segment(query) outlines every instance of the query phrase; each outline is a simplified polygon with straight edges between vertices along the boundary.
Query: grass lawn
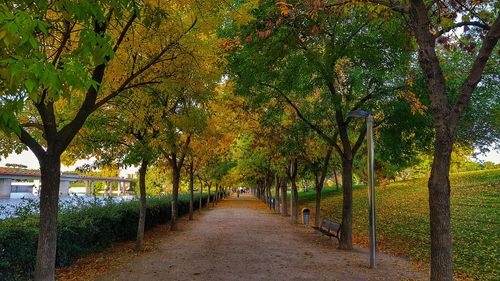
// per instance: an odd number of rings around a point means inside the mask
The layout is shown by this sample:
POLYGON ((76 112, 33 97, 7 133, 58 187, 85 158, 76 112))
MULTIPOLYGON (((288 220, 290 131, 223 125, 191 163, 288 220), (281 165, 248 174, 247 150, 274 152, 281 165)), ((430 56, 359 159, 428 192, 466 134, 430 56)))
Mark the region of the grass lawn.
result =
MULTIPOLYGON (((487 280, 500 280, 500 169, 495 170, 466 172, 451 175, 451 205, 454 269, 458 278, 462 279, 487 280)), ((429 220, 427 178, 409 181, 393 183, 383 187, 376 187, 377 237, 378 248, 386 252, 404 255, 417 262, 428 265, 430 256, 429 220)), ((355 245, 368 246, 368 209, 367 190, 365 186, 355 186, 353 193, 353 233, 355 245)), ((322 204, 323 216, 341 221, 342 192, 328 188, 324 190, 322 204)), ((310 191, 300 195, 302 205, 314 206, 314 192, 310 191)))

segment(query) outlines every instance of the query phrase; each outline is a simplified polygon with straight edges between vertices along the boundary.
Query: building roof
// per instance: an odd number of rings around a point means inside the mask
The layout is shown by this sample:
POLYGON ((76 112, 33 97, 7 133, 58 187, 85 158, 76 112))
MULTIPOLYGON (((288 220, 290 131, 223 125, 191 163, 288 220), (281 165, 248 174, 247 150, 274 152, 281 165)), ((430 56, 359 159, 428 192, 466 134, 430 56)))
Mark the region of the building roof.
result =
MULTIPOLYGON (((0 167, 0 178, 23 179, 27 179, 40 178, 41 174, 40 170, 27 169, 0 167)), ((131 179, 127 179, 118 177, 109 177, 86 175, 78 174, 73 172, 71 173, 61 173, 61 179, 73 181, 84 180, 111 181, 127 182, 131 182, 131 179)))

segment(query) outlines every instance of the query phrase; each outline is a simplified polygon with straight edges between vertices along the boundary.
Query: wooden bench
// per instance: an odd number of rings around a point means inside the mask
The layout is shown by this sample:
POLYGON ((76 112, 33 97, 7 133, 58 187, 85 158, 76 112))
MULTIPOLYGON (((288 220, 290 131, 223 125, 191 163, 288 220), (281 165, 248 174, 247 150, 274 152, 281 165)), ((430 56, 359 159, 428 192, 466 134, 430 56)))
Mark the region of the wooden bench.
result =
POLYGON ((335 237, 339 242, 340 244, 340 232, 341 224, 335 222, 324 218, 320 226, 321 227, 313 227, 314 229, 322 234, 327 236, 331 238, 331 237, 335 237))

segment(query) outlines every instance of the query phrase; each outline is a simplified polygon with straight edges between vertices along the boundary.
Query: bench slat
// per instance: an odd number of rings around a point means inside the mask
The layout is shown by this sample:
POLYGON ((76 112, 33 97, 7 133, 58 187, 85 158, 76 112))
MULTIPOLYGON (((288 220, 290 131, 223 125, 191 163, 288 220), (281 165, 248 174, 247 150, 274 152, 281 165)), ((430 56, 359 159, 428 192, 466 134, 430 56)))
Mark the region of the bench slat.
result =
POLYGON ((339 241, 339 234, 341 226, 341 224, 331 221, 327 219, 323 219, 322 223, 321 223, 320 227, 313 227, 314 229, 318 231, 324 235, 337 238, 339 241))

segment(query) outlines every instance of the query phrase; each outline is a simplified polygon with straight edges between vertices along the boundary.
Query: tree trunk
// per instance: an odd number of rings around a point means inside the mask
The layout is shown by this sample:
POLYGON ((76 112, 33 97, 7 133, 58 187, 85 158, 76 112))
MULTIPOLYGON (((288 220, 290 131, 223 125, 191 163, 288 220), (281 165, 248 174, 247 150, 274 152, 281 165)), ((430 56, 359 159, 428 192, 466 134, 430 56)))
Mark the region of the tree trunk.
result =
POLYGON ((274 177, 276 178, 275 185, 275 200, 274 211, 276 212, 280 212, 280 178, 277 176, 274 177))
POLYGON ((272 197, 271 187, 272 183, 271 184, 267 184, 266 188, 267 192, 266 190, 267 198, 267 202, 269 206, 270 209, 272 209, 271 201, 272 197))
POLYGON ((295 179, 292 182, 291 193, 292 191, 293 197, 293 208, 292 213, 293 211, 293 215, 292 219, 295 224, 299 223, 299 204, 298 191, 295 179))
POLYGON ((202 204, 203 198, 202 200, 203 190, 203 182, 200 178, 200 191, 199 206, 199 212, 201 213, 202 208, 202 204))
POLYGON ((280 182, 281 183, 280 187, 281 191, 281 201, 282 201, 280 205, 281 207, 280 212, 282 216, 288 216, 287 196, 287 182, 286 178, 282 178, 280 182))
POLYGON ((427 5, 421 0, 410 0, 409 11, 411 26, 419 47, 418 54, 419 64, 425 75, 427 89, 431 103, 431 110, 435 132, 434 158, 428 184, 429 196, 431 244, 431 280, 435 281, 439 280, 449 281, 453 280, 453 273, 450 212, 450 190, 449 175, 450 161, 453 144, 453 135, 460 118, 471 99, 473 92, 480 80, 485 66, 495 47, 500 36, 500 16, 497 15, 495 22, 490 28, 486 35, 482 38, 482 45, 464 83, 461 88, 459 97, 454 105, 450 106, 445 77, 442 70, 438 55, 436 53, 436 39, 431 31, 432 23, 427 5))
POLYGON ((259 187, 261 195, 261 199, 263 203, 264 202, 265 204, 266 200, 266 196, 265 185, 263 182, 259 187))
POLYGON ((177 226, 178 206, 179 183, 180 179, 180 167, 177 167, 177 165, 172 165, 172 182, 173 188, 171 204, 171 230, 177 230, 177 226))
POLYGON ((318 227, 320 226, 321 214, 321 198, 322 186, 320 185, 316 185, 315 190, 315 211, 315 226, 318 227))
POLYGON ((211 207, 210 206, 210 202, 211 200, 210 196, 211 196, 210 192, 211 186, 211 182, 207 184, 208 193, 207 204, 207 208, 211 207))
POLYGON ((216 188, 217 192, 217 196, 216 194, 217 199, 216 203, 218 203, 220 201, 221 197, 220 195, 222 194, 220 194, 221 190, 221 186, 219 183, 216 188))
POLYGON ((263 188, 262 186, 263 196, 263 200, 266 205, 270 204, 269 203, 267 187, 267 175, 264 179, 263 188))
POLYGON ((189 213, 189 220, 193 220, 194 202, 194 168, 193 161, 190 161, 189 172, 189 190, 190 194, 189 213))
POLYGON ((336 187, 336 191, 340 190, 339 189, 339 185, 337 176, 336 169, 333 169, 335 181, 336 187))
POLYGON ((353 170, 352 165, 352 160, 343 159, 342 164, 342 172, 343 198, 342 221, 340 243, 339 248, 346 250, 352 250, 352 186, 352 174, 353 170))
POLYGON ((45 155, 45 159, 39 160, 41 171, 40 209, 40 217, 38 241, 35 271, 35 281, 51 281, 55 280, 55 270, 57 239, 57 228, 58 206, 60 179, 60 155, 45 155))
POLYGON ((145 230, 146 212, 146 187, 145 180, 147 171, 148 161, 143 159, 139 171, 139 177, 140 199, 140 209, 138 225, 136 241, 135 247, 136 251, 144 251, 144 234, 145 230))
POLYGON ((296 158, 295 158, 290 161, 289 179, 291 183, 291 197, 292 207, 290 211, 291 211, 291 219, 292 223, 298 223, 299 212, 298 199, 298 190, 297 186, 296 181, 297 170, 298 162, 296 158))
POLYGON ((453 276, 452 257, 452 244, 450 214, 450 190, 449 173, 452 148, 452 137, 448 134, 437 130, 436 134, 434 158, 431 171, 431 175, 428 183, 429 193, 430 221, 431 243, 431 280, 452 280, 453 276))
MULTIPOLYGON (((315 226, 318 227, 320 226, 321 212, 321 195, 322 189, 324 185, 324 181, 325 181, 332 152, 333 152, 333 147, 330 146, 327 150, 323 163, 323 166, 321 167, 321 171, 316 170, 315 173, 315 180, 316 202, 315 222, 315 226)), ((334 169, 335 177, 336 179, 336 174, 334 169)), ((338 184, 337 187, 338 189, 338 184)))
POLYGON ((217 200, 218 200, 217 196, 218 190, 218 183, 215 184, 215 189, 214 198, 212 202, 212 207, 215 207, 217 204, 217 200))

